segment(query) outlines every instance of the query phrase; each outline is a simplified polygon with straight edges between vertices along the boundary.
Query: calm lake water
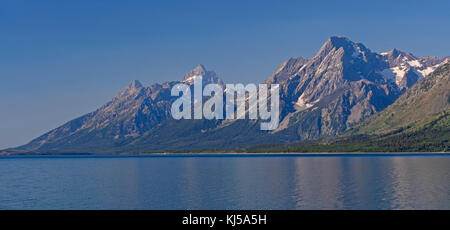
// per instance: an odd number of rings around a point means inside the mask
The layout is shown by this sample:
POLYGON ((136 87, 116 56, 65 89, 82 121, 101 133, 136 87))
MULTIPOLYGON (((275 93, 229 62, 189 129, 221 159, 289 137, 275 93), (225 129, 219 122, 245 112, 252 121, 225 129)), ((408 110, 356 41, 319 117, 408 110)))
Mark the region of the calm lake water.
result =
POLYGON ((279 156, 275 157, 102 157, 38 157, 0 158, 0 209, 450 209, 450 156, 398 156, 392 157, 374 156, 370 157, 350 156, 318 157, 292 156, 286 157, 279 156))

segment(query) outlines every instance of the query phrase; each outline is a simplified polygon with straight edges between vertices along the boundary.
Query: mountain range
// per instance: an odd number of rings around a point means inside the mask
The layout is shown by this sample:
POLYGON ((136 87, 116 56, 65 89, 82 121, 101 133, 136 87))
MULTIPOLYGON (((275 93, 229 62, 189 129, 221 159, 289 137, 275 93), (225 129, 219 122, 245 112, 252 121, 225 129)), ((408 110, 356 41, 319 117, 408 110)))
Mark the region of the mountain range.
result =
POLYGON ((439 67, 429 75, 412 86, 408 89, 392 104, 380 112, 375 114, 349 129, 345 132, 337 137, 328 139, 286 144, 255 146, 250 146, 238 151, 257 152, 450 152, 450 63, 445 63, 439 67))
MULTIPOLYGON (((449 57, 441 59, 433 56, 417 57, 412 54, 395 49, 380 53, 373 52, 361 43, 354 42, 343 36, 333 36, 328 39, 314 56, 308 59, 302 57, 286 59, 263 84, 280 84, 280 124, 277 129, 270 131, 260 131, 260 120, 174 120, 171 116, 171 103, 178 98, 171 96, 171 88, 178 83, 184 83, 193 87, 194 78, 201 76, 204 84, 215 83, 224 86, 224 81, 213 71, 207 70, 203 65, 199 65, 179 80, 144 87, 139 81, 135 80, 115 97, 97 110, 70 121, 59 127, 50 131, 22 146, 6 150, 9 153, 131 153, 194 150, 207 149, 216 150, 233 147, 237 148, 265 144, 286 144, 294 142, 339 138, 352 136, 385 135, 410 129, 418 130, 428 128, 433 124, 444 132, 449 129, 448 110, 450 104, 449 69, 449 57)), ((444 150, 448 144, 448 137, 443 136, 444 150)))

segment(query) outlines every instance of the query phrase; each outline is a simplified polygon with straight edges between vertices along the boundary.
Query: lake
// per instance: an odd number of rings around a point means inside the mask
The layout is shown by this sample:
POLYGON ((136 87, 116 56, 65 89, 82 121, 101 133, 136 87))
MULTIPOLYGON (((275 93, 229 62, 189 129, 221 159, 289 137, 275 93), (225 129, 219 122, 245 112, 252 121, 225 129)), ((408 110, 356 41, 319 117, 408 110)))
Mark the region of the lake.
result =
POLYGON ((450 156, 359 156, 339 156, 201 156, 173 157, 169 156, 151 157, 95 157, 91 156, 49 157, 0 157, 0 209, 450 209, 450 156))

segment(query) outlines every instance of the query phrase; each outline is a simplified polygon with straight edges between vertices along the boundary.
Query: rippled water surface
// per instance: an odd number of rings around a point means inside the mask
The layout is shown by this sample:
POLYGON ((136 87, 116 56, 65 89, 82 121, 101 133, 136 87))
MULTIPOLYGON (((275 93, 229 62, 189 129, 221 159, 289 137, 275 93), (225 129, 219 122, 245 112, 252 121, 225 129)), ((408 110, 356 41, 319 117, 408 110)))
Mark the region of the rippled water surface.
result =
POLYGON ((100 157, 38 157, 0 158, 0 209, 450 209, 450 156, 406 156, 385 157, 381 156, 365 157, 352 156, 314 157, 278 157, 100 157))

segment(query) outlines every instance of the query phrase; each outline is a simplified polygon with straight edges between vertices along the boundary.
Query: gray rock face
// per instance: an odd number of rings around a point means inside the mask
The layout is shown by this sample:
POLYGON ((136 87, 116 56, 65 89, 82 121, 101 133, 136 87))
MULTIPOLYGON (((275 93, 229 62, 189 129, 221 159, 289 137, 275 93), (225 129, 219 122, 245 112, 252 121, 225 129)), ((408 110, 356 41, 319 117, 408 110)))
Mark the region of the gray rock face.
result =
POLYGON ((410 53, 400 51, 396 49, 391 50, 386 52, 381 53, 385 61, 389 64, 389 68, 385 69, 381 72, 387 79, 393 80, 401 90, 405 90, 409 88, 413 85, 418 81, 433 72, 436 68, 445 63, 448 58, 439 59, 439 58, 433 56, 429 56, 418 58, 410 53))
POLYGON ((214 71, 207 71, 203 65, 199 64, 199 65, 188 73, 183 77, 182 82, 186 83, 191 84, 194 82, 194 78, 200 76, 202 77, 202 81, 203 85, 210 84, 218 84, 222 86, 224 85, 223 81, 220 79, 214 71))
POLYGON ((266 80, 265 79, 264 83, 269 84, 284 84, 286 80, 287 80, 294 74, 299 71, 299 70, 308 60, 301 57, 297 57, 299 58, 291 58, 288 60, 282 63, 273 74, 273 75, 266 80))
POLYGON ((204 66, 200 65, 191 71, 180 81, 167 82, 162 84, 155 84, 145 88, 139 81, 135 80, 108 103, 95 111, 73 120, 33 140, 29 143, 17 149, 24 150, 55 151, 62 149, 66 151, 88 151, 96 148, 113 149, 141 136, 144 133, 150 130, 161 122, 171 117, 170 112, 171 104, 177 98, 171 96, 171 89, 175 84, 182 83, 190 83, 189 78, 196 76, 203 76, 203 83, 217 83, 223 85, 222 81, 214 72, 206 70, 204 66))
POLYGON ((361 43, 355 43, 344 37, 339 36, 329 38, 314 57, 303 62, 295 73, 291 72, 289 77, 284 77, 281 100, 283 105, 282 112, 282 124, 274 133, 288 132, 297 134, 296 140, 312 139, 320 137, 337 135, 390 105, 408 88, 412 86, 422 78, 430 74, 438 67, 448 62, 448 58, 441 59, 431 56, 418 58, 411 54, 399 51, 395 49, 381 54, 373 53, 361 43))
MULTIPOLYGON (((402 129, 407 129, 413 127, 420 129, 426 124, 435 123, 444 130, 450 130, 449 124, 436 121, 443 112, 448 114, 450 111, 450 62, 440 66, 432 73, 405 91, 396 101, 381 112, 367 119, 356 126, 349 132, 355 134, 384 134, 402 129)), ((448 136, 449 131, 446 132, 448 136)))
POLYGON ((305 62, 297 72, 291 75, 282 87, 282 93, 281 97, 284 105, 282 113, 282 125, 275 133, 284 131, 288 129, 295 129, 296 140, 309 139, 325 136, 332 136, 336 135, 373 114, 383 109, 395 100, 400 94, 398 88, 378 73, 389 66, 382 56, 372 52, 361 43, 355 43, 344 37, 330 37, 314 57, 305 62))
POLYGON ((224 85, 222 80, 212 71, 207 70, 201 64, 185 75, 181 81, 176 81, 144 87, 138 81, 134 81, 112 100, 97 110, 69 122, 18 148, 19 150, 75 152, 126 152, 171 150, 227 147, 274 143, 283 143, 338 135, 390 105, 408 88, 414 85, 417 81, 433 72, 438 67, 448 62, 449 58, 440 59, 432 56, 418 58, 409 53, 393 50, 379 54, 373 52, 362 44, 353 42, 343 36, 335 36, 329 38, 311 59, 292 58, 282 63, 272 75, 263 82, 269 84, 280 84, 280 125, 278 129, 268 132, 259 130, 260 121, 246 120, 219 121, 215 120, 173 120, 170 115, 171 104, 177 98, 170 95, 171 88, 178 83, 192 84, 197 76, 202 76, 203 84, 214 83, 224 85))

